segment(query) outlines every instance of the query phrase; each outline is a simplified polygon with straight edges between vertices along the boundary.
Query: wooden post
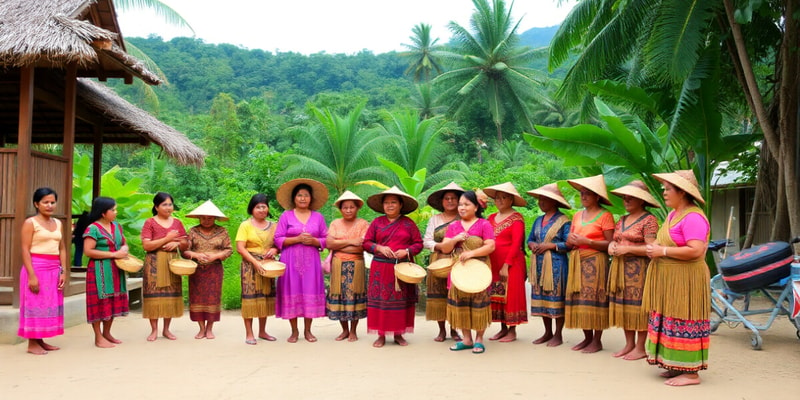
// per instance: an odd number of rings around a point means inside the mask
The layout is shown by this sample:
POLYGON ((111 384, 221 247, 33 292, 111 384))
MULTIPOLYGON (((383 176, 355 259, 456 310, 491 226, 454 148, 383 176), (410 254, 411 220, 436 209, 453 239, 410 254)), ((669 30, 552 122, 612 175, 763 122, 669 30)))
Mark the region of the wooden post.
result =
MULTIPOLYGON (((14 217, 14 228, 16 233, 21 232, 31 195, 30 173, 32 166, 31 149, 33 116, 34 80, 35 68, 31 65, 20 68, 20 81, 17 158, 16 173, 16 190, 14 217)), ((15 271, 13 275, 13 289, 12 308, 19 308, 19 295, 20 277, 18 268, 22 266, 21 247, 21 239, 19 234, 13 235, 12 258, 13 267, 15 271)))
MULTIPOLYGON (((77 78, 77 64, 73 62, 67 66, 65 77, 64 104, 64 122, 63 129, 64 137, 62 154, 66 160, 66 167, 61 181, 65 183, 63 198, 64 212, 66 219, 63 225, 62 240, 70 243, 72 232, 72 219, 71 210, 73 186, 73 157, 75 141, 75 128, 77 107, 76 102, 77 78)), ((64 289, 65 296, 70 294, 71 258, 71 245, 66 245, 68 265, 62 266, 66 273, 66 286, 64 289)))
POLYGON ((103 129, 102 125, 94 125, 93 159, 92 181, 93 191, 93 199, 100 195, 101 188, 102 166, 102 156, 103 134, 103 129))

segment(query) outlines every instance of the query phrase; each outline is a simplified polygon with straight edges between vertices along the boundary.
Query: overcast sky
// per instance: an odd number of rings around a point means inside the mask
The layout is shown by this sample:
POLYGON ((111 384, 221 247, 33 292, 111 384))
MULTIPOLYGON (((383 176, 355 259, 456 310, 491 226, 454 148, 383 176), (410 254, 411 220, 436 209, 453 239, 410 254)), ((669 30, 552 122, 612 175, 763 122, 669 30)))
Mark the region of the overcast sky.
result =
MULTIPOLYGON (((195 30, 197 37, 208 43, 227 43, 253 49, 310 54, 320 52, 354 54, 366 48, 377 54, 395 50, 404 50, 402 43, 410 43, 409 36, 414 25, 422 22, 432 26, 432 36, 440 39, 438 43, 446 43, 450 36, 447 24, 452 20, 467 28, 474 7, 471 0, 227 0, 220 1, 203 0, 161 0, 183 16, 195 30)), ((532 27, 547 27, 559 24, 576 2, 552 0, 518 0, 513 4, 512 15, 518 21, 521 17, 520 33, 532 27)), ((120 28, 124 37, 146 37, 153 33, 168 40, 176 36, 191 36, 189 29, 178 29, 164 22, 155 14, 149 11, 118 12, 120 28)))

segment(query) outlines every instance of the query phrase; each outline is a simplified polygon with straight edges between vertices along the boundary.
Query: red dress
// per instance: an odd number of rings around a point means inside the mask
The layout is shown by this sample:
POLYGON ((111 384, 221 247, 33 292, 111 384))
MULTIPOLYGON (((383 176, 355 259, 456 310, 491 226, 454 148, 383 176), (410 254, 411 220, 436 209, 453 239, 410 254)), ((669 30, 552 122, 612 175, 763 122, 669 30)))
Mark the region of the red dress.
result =
POLYGON ((526 269, 525 255, 522 248, 525 237, 525 226, 523 217, 519 212, 514 212, 508 217, 501 221, 496 221, 496 213, 489 216, 488 220, 494 228, 495 238, 495 251, 490 255, 493 279, 490 289, 491 299, 492 321, 501 322, 509 326, 514 326, 527 323, 528 315, 528 306, 525 289, 526 269), (508 264, 508 279, 504 288, 501 282, 499 272, 504 264, 508 264), (501 294, 505 288, 505 297, 501 294))

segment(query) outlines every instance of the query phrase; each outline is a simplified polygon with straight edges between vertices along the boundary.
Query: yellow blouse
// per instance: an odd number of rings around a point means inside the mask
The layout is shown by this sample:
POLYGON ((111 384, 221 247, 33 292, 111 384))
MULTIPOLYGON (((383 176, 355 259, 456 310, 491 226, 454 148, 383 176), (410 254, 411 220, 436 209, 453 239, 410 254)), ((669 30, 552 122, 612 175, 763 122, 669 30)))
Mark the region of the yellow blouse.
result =
POLYGON ((248 252, 255 254, 262 254, 274 246, 274 235, 277 225, 271 221, 267 221, 268 223, 266 229, 260 229, 253 226, 249 218, 241 223, 238 229, 235 240, 237 242, 245 242, 245 246, 248 252))

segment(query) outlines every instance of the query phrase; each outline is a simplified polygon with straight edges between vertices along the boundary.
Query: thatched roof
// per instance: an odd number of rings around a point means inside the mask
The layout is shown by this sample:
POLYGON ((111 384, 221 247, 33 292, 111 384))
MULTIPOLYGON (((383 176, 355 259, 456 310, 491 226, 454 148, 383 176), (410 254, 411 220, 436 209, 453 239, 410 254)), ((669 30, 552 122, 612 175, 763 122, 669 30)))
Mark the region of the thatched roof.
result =
POLYGON ((145 67, 143 63, 126 53, 115 22, 115 13, 112 0, 1 0, 0 5, 0 67, 20 67, 34 64, 62 68, 71 63, 75 63, 83 69, 81 76, 110 77, 124 77, 130 74, 137 76, 149 84, 159 84, 159 78, 145 67))
POLYGON ((77 85, 77 95, 79 102, 83 102, 100 114, 106 119, 130 132, 134 132, 143 137, 146 141, 158 144, 172 158, 182 164, 202 165, 206 154, 203 150, 192 143, 185 135, 160 121, 145 111, 135 106, 119 96, 109 88, 102 84, 92 80, 80 78, 77 85))

